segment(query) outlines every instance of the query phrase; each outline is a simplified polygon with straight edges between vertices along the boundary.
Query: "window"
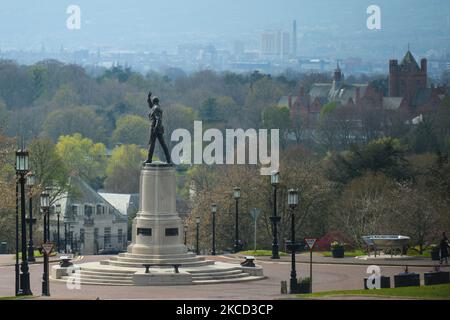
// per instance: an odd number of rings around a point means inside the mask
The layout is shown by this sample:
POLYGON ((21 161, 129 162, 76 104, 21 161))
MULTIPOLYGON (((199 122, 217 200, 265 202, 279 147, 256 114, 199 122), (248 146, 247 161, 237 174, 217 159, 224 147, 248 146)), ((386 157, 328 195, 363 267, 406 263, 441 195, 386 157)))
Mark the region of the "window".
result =
POLYGON ((84 244, 85 232, 83 228, 81 228, 80 231, 80 241, 83 245, 84 244))
POLYGON ((106 246, 111 244, 111 227, 105 227, 104 230, 104 245, 106 248, 106 246))
POLYGON ((106 209, 105 205, 101 204, 98 204, 97 207, 97 215, 101 214, 105 214, 106 213, 106 209))
POLYGON ((91 205, 85 205, 84 208, 84 215, 89 216, 91 216, 93 213, 93 206, 91 205))
POLYGON ((118 229, 118 242, 120 245, 123 241, 123 231, 122 229, 118 229))
POLYGON ((166 228, 165 231, 165 236, 178 236, 178 228, 166 228))
POLYGON ((72 205, 72 213, 74 216, 78 215, 78 205, 72 205))
POLYGON ((98 228, 95 228, 94 231, 94 240, 97 241, 98 240, 98 236, 99 232, 98 228))

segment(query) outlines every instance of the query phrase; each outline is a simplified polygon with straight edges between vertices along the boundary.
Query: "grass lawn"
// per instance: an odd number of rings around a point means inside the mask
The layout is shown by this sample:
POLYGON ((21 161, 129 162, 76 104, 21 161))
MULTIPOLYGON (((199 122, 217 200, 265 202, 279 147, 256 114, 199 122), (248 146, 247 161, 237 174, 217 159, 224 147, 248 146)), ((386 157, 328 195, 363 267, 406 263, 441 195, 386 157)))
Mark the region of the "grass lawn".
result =
POLYGON ((368 290, 356 290, 334 291, 320 292, 309 294, 297 295, 298 297, 303 298, 315 298, 335 296, 345 295, 360 296, 373 296, 396 297, 407 297, 419 299, 441 299, 450 300, 450 284, 445 284, 441 285, 428 286, 414 287, 406 287, 386 289, 368 290))
MULTIPOLYGON (((360 250, 354 250, 352 251, 344 251, 344 257, 353 257, 365 255, 367 254, 364 251, 360 250)), ((332 257, 332 253, 329 251, 325 252, 322 252, 322 255, 325 257, 332 257)))
MULTIPOLYGON (((40 253, 39 250, 34 250, 34 256, 35 258, 39 257, 43 257, 43 254, 40 253)), ((52 256, 56 256, 57 253, 54 251, 49 255, 52 256)), ((19 259, 21 259, 22 255, 21 251, 20 253, 19 251, 19 259)), ((27 257, 28 255, 28 250, 27 252, 27 257)), ((15 257, 14 258, 15 260, 15 257)))
MULTIPOLYGON (((430 258, 431 256, 430 250, 425 250, 424 249, 423 254, 419 254, 419 252, 415 250, 411 249, 409 249, 407 253, 407 256, 421 257, 426 258, 430 258)), ((344 254, 345 257, 353 257, 367 255, 366 251, 360 250, 354 250, 350 251, 345 251, 344 254)), ((327 252, 321 252, 321 254, 325 257, 332 257, 332 255, 330 251, 325 251, 327 252)))
MULTIPOLYGON (((246 251, 242 251, 238 253, 244 255, 261 256, 272 256, 272 251, 270 250, 255 250, 257 251, 252 250, 248 250, 246 251)), ((287 256, 288 254, 280 251, 279 254, 279 256, 287 256)))
POLYGON ((4 297, 0 297, 0 300, 18 300, 30 298, 34 297, 32 296, 6 296, 4 297))

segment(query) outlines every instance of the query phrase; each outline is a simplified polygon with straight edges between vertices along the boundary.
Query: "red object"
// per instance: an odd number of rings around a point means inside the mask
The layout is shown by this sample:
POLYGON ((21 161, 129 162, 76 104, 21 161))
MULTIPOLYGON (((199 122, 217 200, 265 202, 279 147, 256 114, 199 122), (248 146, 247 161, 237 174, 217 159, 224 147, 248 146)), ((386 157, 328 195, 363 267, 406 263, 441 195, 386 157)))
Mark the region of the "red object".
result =
POLYGON ((335 241, 337 241, 341 243, 345 243, 346 245, 351 247, 353 243, 352 239, 343 233, 339 231, 331 231, 324 236, 318 239, 315 245, 316 250, 325 251, 329 251, 331 248, 331 243, 335 241))

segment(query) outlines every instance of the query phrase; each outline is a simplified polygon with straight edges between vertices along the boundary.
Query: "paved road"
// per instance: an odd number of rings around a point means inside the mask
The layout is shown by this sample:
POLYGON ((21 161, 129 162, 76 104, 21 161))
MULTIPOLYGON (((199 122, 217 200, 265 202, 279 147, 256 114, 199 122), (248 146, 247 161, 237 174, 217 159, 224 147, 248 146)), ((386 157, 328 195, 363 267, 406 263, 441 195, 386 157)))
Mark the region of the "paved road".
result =
MULTIPOLYGON (((161 299, 168 300, 197 299, 201 300, 208 299, 269 299, 286 298, 286 295, 280 295, 280 281, 289 280, 291 266, 289 261, 274 262, 274 261, 258 261, 264 268, 264 273, 268 278, 264 280, 232 284, 173 286, 146 287, 118 286, 96 286, 82 285, 80 290, 69 290, 64 283, 51 282, 51 299, 57 299, 116 299, 161 299)), ((320 291, 352 289, 362 289, 367 266, 357 265, 336 265, 318 264, 313 266, 313 291, 320 291)), ((1 266, 0 271, 0 296, 9 296, 14 295, 14 266, 1 266)), ((42 265, 30 265, 32 290, 35 296, 40 296, 41 292, 42 265)), ((388 266, 382 268, 382 274, 391 276, 402 271, 403 266, 388 266)), ((298 277, 309 276, 309 264, 297 263, 298 277)), ((231 257, 218 256, 207 258, 232 263, 238 263, 243 260, 236 260, 231 257)), ((410 271, 421 273, 431 271, 431 267, 411 267, 410 271)), ((107 257, 95 256, 84 257, 83 262, 97 261, 107 257)))

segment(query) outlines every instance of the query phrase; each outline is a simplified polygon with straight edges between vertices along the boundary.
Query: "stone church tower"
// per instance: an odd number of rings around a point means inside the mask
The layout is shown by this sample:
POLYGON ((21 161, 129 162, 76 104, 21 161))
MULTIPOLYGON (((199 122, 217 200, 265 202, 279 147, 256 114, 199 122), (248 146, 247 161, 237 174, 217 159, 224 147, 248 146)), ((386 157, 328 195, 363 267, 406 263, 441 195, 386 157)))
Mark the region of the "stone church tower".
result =
POLYGON ((399 65, 397 60, 390 60, 389 69, 389 97, 404 97, 408 103, 412 100, 419 91, 427 87, 427 59, 421 59, 420 68, 411 52, 409 50, 399 65))

